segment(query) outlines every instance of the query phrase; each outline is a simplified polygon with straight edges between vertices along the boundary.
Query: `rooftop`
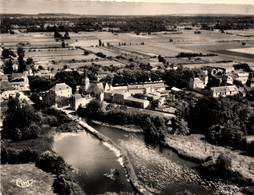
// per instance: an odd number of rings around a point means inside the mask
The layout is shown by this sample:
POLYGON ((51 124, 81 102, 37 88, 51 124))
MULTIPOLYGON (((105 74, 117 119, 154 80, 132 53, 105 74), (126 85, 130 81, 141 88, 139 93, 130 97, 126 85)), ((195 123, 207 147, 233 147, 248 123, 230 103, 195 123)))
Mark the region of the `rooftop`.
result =
POLYGON ((197 78, 194 78, 194 83, 204 83, 204 81, 202 81, 199 77, 195 77, 197 78))
POLYGON ((125 100, 137 102, 142 103, 149 101, 147 100, 142 99, 131 97, 133 96, 128 96, 130 97, 125 98, 125 100))
POLYGON ((79 99, 83 99, 82 98, 81 94, 75 94, 72 96, 76 99, 75 100, 79 99))
POLYGON ((2 91, 4 91, 15 90, 8 81, 1 81, 0 83, 0 87, 2 91))
POLYGON ((93 93, 96 94, 103 93, 104 91, 103 83, 101 82, 91 82, 86 92, 89 94, 93 93))
POLYGON ((223 86, 215 87, 211 87, 211 90, 214 92, 225 92, 239 89, 234 85, 230 85, 232 86, 223 86))
POLYGON ((71 89, 71 87, 64 83, 59 83, 57 84, 53 87, 49 90, 58 91, 64 90, 71 89))

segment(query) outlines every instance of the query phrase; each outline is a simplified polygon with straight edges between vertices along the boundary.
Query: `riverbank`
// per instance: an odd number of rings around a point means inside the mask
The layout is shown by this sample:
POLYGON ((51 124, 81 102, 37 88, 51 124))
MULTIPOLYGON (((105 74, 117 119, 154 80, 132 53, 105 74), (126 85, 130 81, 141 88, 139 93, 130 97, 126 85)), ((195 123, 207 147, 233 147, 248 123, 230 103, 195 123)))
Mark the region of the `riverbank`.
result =
POLYGON ((131 132, 135 133, 144 132, 141 128, 139 128, 134 125, 123 125, 125 126, 117 125, 112 125, 108 123, 98 121, 94 120, 93 120, 90 122, 104 126, 118 129, 123 130, 127 132, 131 132))
POLYGON ((196 135, 185 136, 177 135, 171 135, 167 137, 166 137, 164 145, 169 147, 174 150, 181 156, 188 159, 201 163, 210 156, 216 159, 221 153, 225 153, 226 154, 231 158, 232 162, 232 167, 231 171, 234 172, 239 173, 244 179, 249 180, 254 184, 254 158, 252 157, 246 156, 241 154, 240 152, 231 150, 227 148, 213 145, 206 142, 206 141, 202 140, 203 136, 202 135, 198 135, 194 134, 196 135))
POLYGON ((134 170, 134 168, 130 161, 127 151, 108 138, 108 137, 99 132, 90 126, 85 122, 81 120, 79 120, 77 116, 71 115, 69 111, 68 113, 68 110, 61 110, 64 111, 67 115, 68 117, 77 122, 80 126, 93 135, 97 138, 104 143, 105 146, 114 151, 114 152, 118 158, 119 163, 125 168, 127 177, 137 193, 148 195, 152 195, 154 193, 152 193, 146 188, 142 185, 138 179, 134 170))

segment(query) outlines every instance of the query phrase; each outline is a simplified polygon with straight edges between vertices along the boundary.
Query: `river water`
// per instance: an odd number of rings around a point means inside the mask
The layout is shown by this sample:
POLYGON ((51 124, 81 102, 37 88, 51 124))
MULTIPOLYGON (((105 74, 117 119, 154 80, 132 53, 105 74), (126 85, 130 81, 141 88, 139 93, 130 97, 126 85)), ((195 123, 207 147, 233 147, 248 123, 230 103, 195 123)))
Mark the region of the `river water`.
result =
MULTIPOLYGON (((173 194, 187 190, 195 194, 213 194, 212 190, 213 186, 199 175, 197 169, 199 166, 198 164, 181 158, 176 153, 169 149, 162 146, 147 144, 145 139, 143 133, 132 133, 114 128, 91 123, 88 124, 108 137, 127 151, 131 162, 133 164, 137 177, 149 191, 152 188, 156 190, 158 194, 173 194)), ((66 161, 68 163, 79 170, 79 172, 76 177, 83 188, 86 190, 87 194, 95 194, 107 192, 121 192, 119 191, 133 192, 133 189, 131 185, 127 180, 124 169, 120 164, 114 152, 107 147, 100 141, 88 133, 84 132, 79 132, 78 134, 72 133, 68 136, 63 136, 63 134, 56 134, 53 149, 58 153, 62 155, 66 161), (116 180, 112 180, 104 175, 105 173, 109 173, 111 169, 117 169, 119 176, 116 176, 116 180)))
POLYGON ((85 132, 73 133, 60 133, 55 135, 54 138, 53 150, 63 156, 64 160, 78 170, 76 176, 76 178, 81 186, 87 194, 95 194, 107 192, 118 192, 123 191, 132 192, 133 190, 132 186, 127 180, 124 168, 120 164, 114 152, 107 147, 100 141, 92 135, 84 131, 85 132), (111 169, 116 169, 120 175, 115 176, 114 180, 113 180, 103 174, 111 173, 110 172, 111 169))

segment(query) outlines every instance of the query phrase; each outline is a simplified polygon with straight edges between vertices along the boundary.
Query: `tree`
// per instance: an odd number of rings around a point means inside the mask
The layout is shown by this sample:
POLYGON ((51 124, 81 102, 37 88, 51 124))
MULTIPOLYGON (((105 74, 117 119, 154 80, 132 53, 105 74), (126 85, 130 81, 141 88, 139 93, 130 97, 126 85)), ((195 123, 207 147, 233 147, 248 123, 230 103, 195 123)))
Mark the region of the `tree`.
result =
MULTIPOLYGON (((75 93, 76 91, 77 84, 78 85, 80 85, 82 80, 81 75, 76 71, 69 72, 65 71, 61 71, 63 72, 58 72, 55 76, 56 79, 58 83, 64 82, 65 83, 71 87, 72 87, 72 92, 75 93)), ((64 68, 66 68, 65 66, 64 68)))
POLYGON ((188 127, 188 123, 182 118, 178 118, 176 121, 176 127, 175 134, 186 135, 188 135, 190 133, 190 129, 188 127))
POLYGON ((30 88, 32 92, 46 91, 48 90, 55 85, 56 82, 55 79, 51 79, 46 77, 33 76, 30 76, 29 78, 29 82, 30 88))
POLYGON ((60 31, 55 30, 54 35, 55 38, 61 38, 63 36, 58 32, 60 31))
POLYGON ((102 106, 101 102, 100 102, 97 100, 93 100, 89 103, 88 103, 85 110, 87 118, 94 119, 99 119, 102 113, 102 106))
POLYGON ((8 138, 12 138, 10 139, 16 140, 21 138, 23 134, 22 133, 23 130, 31 125, 32 121, 37 120, 36 117, 37 115, 32 107, 24 100, 20 100, 19 98, 19 94, 17 94, 15 98, 10 98, 8 102, 8 108, 6 112, 4 115, 3 125, 2 136, 8 138))
POLYGON ((34 65, 34 62, 32 58, 27 58, 26 63, 28 65, 34 65))
POLYGON ((110 73, 109 75, 108 73, 105 79, 105 82, 109 83, 107 84, 112 84, 113 83, 114 75, 110 73))
POLYGON ((65 48, 65 42, 63 40, 62 44, 62 48, 65 48))
POLYGON ((220 118, 219 104, 218 100, 212 97, 206 97, 199 99, 194 108, 191 108, 190 113, 189 124, 192 130, 192 132, 206 134, 209 128, 215 124, 217 124, 220 118))
POLYGON ((3 68, 4 72, 4 74, 12 74, 13 72, 13 65, 12 60, 8 59, 10 60, 7 60, 4 64, 3 68))
POLYGON ((84 55, 89 55, 91 53, 87 50, 84 50, 84 55))
POLYGON ((18 47, 17 49, 17 53, 19 57, 18 58, 18 63, 19 67, 18 68, 18 72, 22 72, 26 70, 26 64, 23 58, 24 58, 25 54, 25 52, 23 48, 22 47, 18 47))
POLYGON ((68 31, 66 31, 64 37, 64 39, 70 39, 70 37, 68 31))
POLYGON ((208 90, 209 89, 212 87, 216 87, 220 86, 220 80, 217 78, 211 75, 210 74, 207 86, 208 90))
POLYGON ((18 56, 23 58, 25 56, 25 52, 23 48, 24 47, 19 46, 17 49, 17 52, 18 56))
POLYGON ((4 48, 2 52, 2 57, 5 59, 10 57, 11 56, 16 57, 16 54, 10 49, 4 48))

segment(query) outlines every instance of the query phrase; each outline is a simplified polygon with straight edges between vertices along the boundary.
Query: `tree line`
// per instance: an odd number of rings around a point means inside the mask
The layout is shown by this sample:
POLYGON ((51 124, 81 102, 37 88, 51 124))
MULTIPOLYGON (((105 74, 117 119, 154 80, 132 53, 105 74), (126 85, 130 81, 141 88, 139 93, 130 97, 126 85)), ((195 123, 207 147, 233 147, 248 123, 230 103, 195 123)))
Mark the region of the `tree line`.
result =
POLYGON ((96 120, 107 123, 115 125, 124 125, 133 124, 139 127, 144 130, 145 135, 147 139, 157 141, 159 142, 164 141, 165 136, 168 131, 167 126, 168 119, 164 117, 151 115, 140 111, 136 111, 129 109, 125 106, 116 106, 109 104, 105 111, 102 107, 102 103, 96 100, 92 100, 85 108, 81 107, 78 108, 77 113, 80 117, 85 117, 89 120, 96 120))

